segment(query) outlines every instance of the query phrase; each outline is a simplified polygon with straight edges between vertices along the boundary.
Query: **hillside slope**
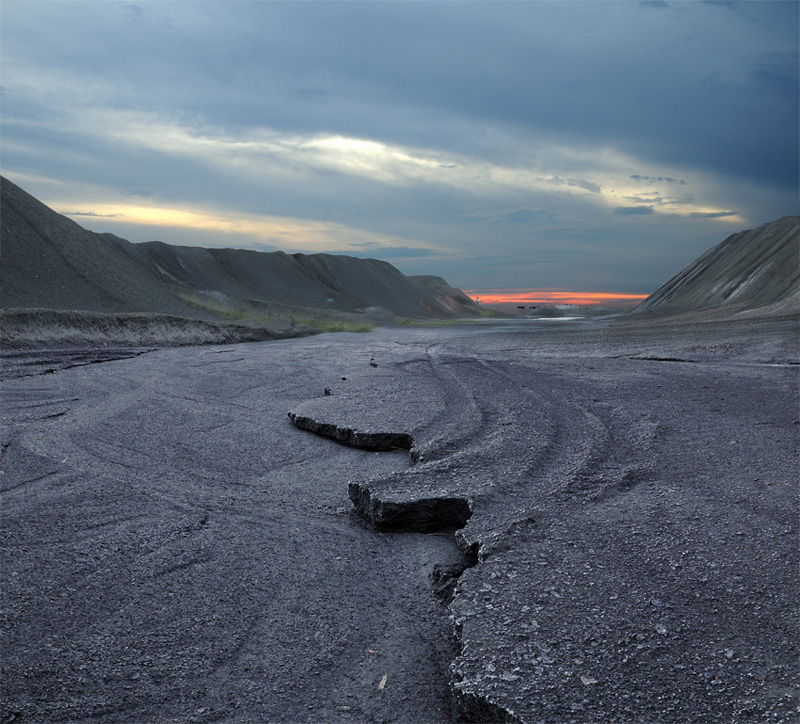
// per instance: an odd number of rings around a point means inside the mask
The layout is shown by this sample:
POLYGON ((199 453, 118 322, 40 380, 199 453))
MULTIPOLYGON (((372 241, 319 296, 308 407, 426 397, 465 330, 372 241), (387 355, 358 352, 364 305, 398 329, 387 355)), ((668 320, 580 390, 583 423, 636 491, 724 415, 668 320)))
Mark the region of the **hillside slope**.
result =
POLYGON ((0 306, 7 308, 40 308, 110 312, 154 312, 196 318, 199 313, 176 298, 165 285, 102 237, 84 229, 76 223, 58 214, 6 179, 0 177, 0 219, 2 234, 0 249, 0 306))
POLYGON ((726 315, 787 314, 796 313, 800 307, 800 216, 787 216, 752 229, 733 234, 698 258, 664 284, 633 310, 633 314, 670 315, 702 312, 712 316, 726 315))
POLYGON ((389 263, 373 259, 360 259, 344 255, 267 252, 226 248, 222 249, 174 246, 160 242, 131 243, 110 235, 104 235, 116 246, 162 282, 171 286, 176 293, 192 292, 221 303, 242 302, 253 305, 271 304, 359 313, 378 306, 394 315, 408 317, 434 317, 475 316, 478 307, 468 297, 439 278, 406 276, 389 263))
POLYGON ((197 319, 218 319, 234 310, 279 306, 289 308, 390 317, 440 318, 478 316, 478 307, 471 299, 438 277, 409 277, 384 261, 329 254, 292 254, 234 249, 214 249, 174 246, 160 242, 133 243, 110 234, 94 234, 46 206, 8 180, 0 177, 2 212, 2 246, 0 250, 0 306, 7 308, 37 308, 115 313, 157 313, 197 319))

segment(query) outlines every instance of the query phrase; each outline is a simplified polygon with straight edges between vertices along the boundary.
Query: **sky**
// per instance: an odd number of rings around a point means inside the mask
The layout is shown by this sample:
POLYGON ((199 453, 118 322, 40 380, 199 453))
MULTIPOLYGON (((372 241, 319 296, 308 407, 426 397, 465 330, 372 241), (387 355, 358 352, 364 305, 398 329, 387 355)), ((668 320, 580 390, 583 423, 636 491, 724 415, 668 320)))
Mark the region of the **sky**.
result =
POLYGON ((799 3, 794 0, 735 2, 601 0, 387 1, 158 0, 154 2, 4 0, 0 6, 0 172, 57 211, 93 231, 112 232, 134 242, 157 240, 183 245, 347 254, 386 260, 407 274, 434 274, 475 295, 528 299, 550 293, 649 294, 710 247, 732 234, 799 211, 799 3))

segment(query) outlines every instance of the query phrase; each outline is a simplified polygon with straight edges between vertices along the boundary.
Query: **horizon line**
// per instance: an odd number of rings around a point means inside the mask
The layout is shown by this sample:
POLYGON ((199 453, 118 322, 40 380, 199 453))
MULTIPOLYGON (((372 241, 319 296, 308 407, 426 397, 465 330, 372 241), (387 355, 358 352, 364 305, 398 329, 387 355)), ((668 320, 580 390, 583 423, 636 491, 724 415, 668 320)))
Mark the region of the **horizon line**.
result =
POLYGON ((613 293, 607 292, 581 292, 557 290, 544 288, 531 288, 527 289, 500 289, 464 290, 464 293, 471 297, 474 301, 485 304, 517 303, 562 304, 594 305, 604 303, 630 303, 642 301, 651 295, 647 294, 613 293))

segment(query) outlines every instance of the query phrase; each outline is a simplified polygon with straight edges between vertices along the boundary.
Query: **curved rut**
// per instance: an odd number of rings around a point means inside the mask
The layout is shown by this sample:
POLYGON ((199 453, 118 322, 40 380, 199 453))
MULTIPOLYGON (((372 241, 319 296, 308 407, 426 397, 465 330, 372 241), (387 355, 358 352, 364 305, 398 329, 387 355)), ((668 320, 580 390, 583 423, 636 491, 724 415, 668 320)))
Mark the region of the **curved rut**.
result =
MULTIPOLYGON (((525 365, 454 356, 429 347, 426 360, 398 364, 401 368, 413 365, 416 375, 428 374, 442 387, 446 412, 432 423, 435 430, 422 429, 423 444, 414 447, 413 466, 378 478, 350 483, 350 496, 357 510, 379 529, 418 531, 453 530, 469 565, 479 564, 456 585, 452 616, 461 651, 451 663, 451 682, 463 715, 471 720, 514 721, 512 711, 478 690, 484 678, 473 675, 474 664, 495 656, 464 636, 463 601, 476 586, 488 585, 479 568, 504 546, 511 533, 525 527, 530 535, 546 539, 548 527, 580 500, 599 500, 627 489, 643 476, 647 446, 626 444, 631 435, 624 420, 610 420, 608 411, 581 397, 581 391, 552 388, 553 378, 525 365), (624 466, 615 458, 622 455, 624 466)), ((469 616, 485 625, 495 618, 491 601, 478 608, 473 595, 469 616)))
POLYGON ((692 331, 682 340, 637 334, 628 347, 602 345, 601 332, 540 342, 536 334, 434 330, 382 331, 366 338, 342 337, 204 350, 171 350, 4 383, 2 462, 4 647, 0 710, 22 720, 118 721, 431 722, 645 721, 664 724, 788 721, 796 686, 797 615, 796 478, 797 423, 785 400, 796 399, 796 367, 656 361, 700 344, 692 331), (370 453, 297 432, 285 415, 291 406, 337 416, 344 429, 385 425, 412 438, 411 450, 370 453))

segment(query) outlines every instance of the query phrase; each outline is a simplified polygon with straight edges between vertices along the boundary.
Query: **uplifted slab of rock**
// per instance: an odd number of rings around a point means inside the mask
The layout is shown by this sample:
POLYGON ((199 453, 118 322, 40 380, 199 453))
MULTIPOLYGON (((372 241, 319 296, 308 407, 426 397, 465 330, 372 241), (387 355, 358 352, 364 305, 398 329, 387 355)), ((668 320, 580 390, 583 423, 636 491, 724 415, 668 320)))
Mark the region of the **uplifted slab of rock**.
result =
POLYGON ((391 431, 379 426, 375 428, 363 430, 351 424, 339 424, 319 421, 317 414, 304 415, 294 411, 289 411, 289 416, 295 426, 301 429, 307 430, 349 446, 373 451, 410 450, 413 445, 413 437, 410 433, 391 431))
POLYGON ((350 498, 359 514, 365 518, 377 528, 419 532, 434 532, 460 529, 464 527, 472 514, 472 508, 468 499, 460 495, 447 491, 432 492, 428 495, 420 495, 417 490, 401 489, 382 491, 363 483, 350 482, 348 492, 350 498))
POLYGON ((321 396, 301 403, 287 413, 296 427, 330 438, 342 444, 372 451, 411 450, 421 440, 427 439, 426 431, 444 411, 444 396, 434 381, 416 379, 411 371, 398 375, 396 370, 383 372, 379 367, 371 367, 364 374, 343 378, 325 388, 321 396))

